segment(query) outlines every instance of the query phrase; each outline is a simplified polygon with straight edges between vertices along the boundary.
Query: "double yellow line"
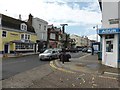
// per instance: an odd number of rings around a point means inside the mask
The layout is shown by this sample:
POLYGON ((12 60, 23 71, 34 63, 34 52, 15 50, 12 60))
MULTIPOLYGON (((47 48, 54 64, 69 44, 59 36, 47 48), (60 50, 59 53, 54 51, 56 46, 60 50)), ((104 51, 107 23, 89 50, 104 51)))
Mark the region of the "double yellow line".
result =
POLYGON ((50 66, 58 70, 69 73, 75 74, 77 72, 75 72, 61 68, 55 66, 52 60, 50 63, 50 66))

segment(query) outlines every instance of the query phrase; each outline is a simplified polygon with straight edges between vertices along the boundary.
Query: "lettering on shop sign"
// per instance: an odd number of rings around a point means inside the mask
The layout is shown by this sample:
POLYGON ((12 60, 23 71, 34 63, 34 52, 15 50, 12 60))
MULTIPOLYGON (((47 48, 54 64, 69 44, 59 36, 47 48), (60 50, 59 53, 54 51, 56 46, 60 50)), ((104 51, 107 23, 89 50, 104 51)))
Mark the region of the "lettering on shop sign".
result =
POLYGON ((103 30, 102 33, 116 33, 116 29, 111 29, 113 30, 108 29, 107 30, 103 30))

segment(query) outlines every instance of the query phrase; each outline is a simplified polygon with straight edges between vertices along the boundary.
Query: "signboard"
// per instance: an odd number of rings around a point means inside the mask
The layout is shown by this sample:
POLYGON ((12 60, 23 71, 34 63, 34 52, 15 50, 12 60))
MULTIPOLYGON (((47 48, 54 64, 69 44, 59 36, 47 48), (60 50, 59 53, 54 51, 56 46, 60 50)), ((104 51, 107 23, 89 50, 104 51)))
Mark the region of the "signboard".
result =
POLYGON ((111 34, 120 33, 120 28, 109 28, 107 29, 100 29, 98 30, 98 34, 111 34))
POLYGON ((109 22, 111 24, 119 24, 119 19, 110 19, 109 22))

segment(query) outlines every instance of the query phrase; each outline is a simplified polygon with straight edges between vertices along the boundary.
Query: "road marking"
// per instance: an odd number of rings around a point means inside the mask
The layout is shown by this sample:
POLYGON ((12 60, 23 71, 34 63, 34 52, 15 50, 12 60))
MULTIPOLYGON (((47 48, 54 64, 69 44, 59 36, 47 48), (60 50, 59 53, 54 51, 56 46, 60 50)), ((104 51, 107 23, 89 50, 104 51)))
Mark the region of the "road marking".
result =
POLYGON ((4 65, 13 64, 18 63, 22 63, 27 61, 25 60, 21 61, 19 61, 11 62, 3 64, 4 65))
POLYGON ((104 72, 104 74, 108 74, 120 76, 120 74, 116 73, 106 72, 104 72))
POLYGON ((69 70, 67 70, 62 68, 56 67, 53 63, 53 61, 51 61, 50 64, 50 66, 58 70, 63 71, 69 73, 77 73, 69 70))
POLYGON ((85 55, 78 58, 81 59, 90 55, 91 54, 89 54, 85 55))
POLYGON ((98 76, 102 78, 114 79, 116 80, 117 78, 110 77, 104 76, 98 76))

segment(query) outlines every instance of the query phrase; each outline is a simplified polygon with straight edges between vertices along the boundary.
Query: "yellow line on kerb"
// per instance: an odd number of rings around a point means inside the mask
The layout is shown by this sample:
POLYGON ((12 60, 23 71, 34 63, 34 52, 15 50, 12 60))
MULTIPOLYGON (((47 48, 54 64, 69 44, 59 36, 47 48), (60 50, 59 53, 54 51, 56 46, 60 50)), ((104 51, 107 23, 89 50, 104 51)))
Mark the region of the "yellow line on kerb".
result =
POLYGON ((53 61, 51 61, 50 64, 50 66, 58 70, 69 73, 75 73, 77 72, 72 72, 72 71, 61 68, 57 67, 53 64, 53 61))

